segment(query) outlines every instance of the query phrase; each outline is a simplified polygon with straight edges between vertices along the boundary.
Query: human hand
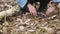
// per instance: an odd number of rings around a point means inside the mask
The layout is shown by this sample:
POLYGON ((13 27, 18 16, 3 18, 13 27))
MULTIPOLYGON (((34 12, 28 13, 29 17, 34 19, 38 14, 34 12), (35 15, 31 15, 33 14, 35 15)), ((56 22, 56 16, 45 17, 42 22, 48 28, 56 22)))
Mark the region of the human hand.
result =
POLYGON ((35 7, 30 4, 27 5, 27 6, 29 10, 31 15, 37 16, 37 12, 35 7))
POLYGON ((49 7, 46 12, 46 16, 48 16, 54 11, 56 7, 49 7))

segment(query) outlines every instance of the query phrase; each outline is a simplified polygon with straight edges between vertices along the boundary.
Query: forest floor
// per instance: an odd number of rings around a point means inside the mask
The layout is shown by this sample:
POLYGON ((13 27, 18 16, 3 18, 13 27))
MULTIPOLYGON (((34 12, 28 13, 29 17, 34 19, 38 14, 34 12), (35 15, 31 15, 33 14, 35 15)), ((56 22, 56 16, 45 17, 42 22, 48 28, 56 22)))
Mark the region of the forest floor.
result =
MULTIPOLYGON (((47 17, 43 14, 36 17, 33 16, 28 13, 24 14, 21 16, 20 14, 16 14, 11 16, 6 17, 6 16, 2 19, 0 21, 0 34, 60 34, 60 13, 58 7, 57 10, 56 10, 52 13, 50 13, 52 14, 48 16, 50 17, 47 17)), ((16 4, 17 3, 13 0, 0 0, 0 12, 10 9, 11 6, 15 6, 16 4)))

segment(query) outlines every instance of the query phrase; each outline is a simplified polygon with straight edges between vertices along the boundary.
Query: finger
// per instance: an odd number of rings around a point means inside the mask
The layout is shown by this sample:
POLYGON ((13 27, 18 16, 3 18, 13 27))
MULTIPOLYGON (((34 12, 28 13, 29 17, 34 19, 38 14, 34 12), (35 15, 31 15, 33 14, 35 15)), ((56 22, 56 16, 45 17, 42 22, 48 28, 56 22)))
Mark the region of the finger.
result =
POLYGON ((35 10, 33 13, 34 16, 37 16, 37 12, 35 10))
POLYGON ((37 16, 37 12, 34 8, 33 13, 34 14, 32 15, 37 16))
POLYGON ((33 12, 31 8, 30 10, 30 14, 33 15, 33 12))

